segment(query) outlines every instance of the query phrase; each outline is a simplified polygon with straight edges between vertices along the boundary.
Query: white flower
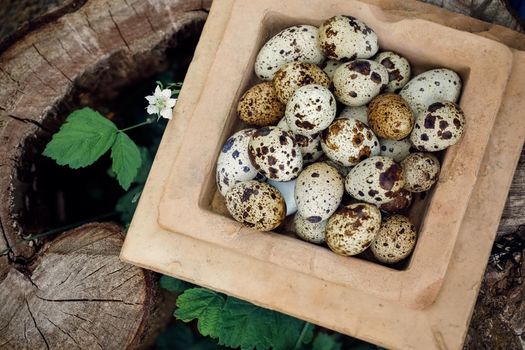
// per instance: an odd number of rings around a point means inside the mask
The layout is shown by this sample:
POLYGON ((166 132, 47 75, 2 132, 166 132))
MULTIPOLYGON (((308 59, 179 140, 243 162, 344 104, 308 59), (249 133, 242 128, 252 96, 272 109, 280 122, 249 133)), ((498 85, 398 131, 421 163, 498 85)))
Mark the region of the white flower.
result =
POLYGON ((145 97, 149 104, 146 109, 148 114, 152 115, 156 115, 160 118, 161 117, 168 119, 172 119, 172 108, 175 106, 177 99, 171 98, 172 92, 170 89, 161 90, 159 86, 157 86, 153 95, 147 96, 145 97))

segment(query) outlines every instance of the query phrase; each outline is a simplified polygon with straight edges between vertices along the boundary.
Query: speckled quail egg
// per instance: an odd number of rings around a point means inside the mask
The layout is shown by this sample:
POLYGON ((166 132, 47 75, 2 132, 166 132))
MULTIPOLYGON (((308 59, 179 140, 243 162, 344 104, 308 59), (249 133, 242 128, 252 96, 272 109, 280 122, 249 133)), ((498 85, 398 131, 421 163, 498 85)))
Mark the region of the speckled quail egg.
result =
POLYGON ((323 70, 327 75, 330 79, 333 79, 333 75, 335 71, 343 62, 335 60, 331 60, 331 59, 326 61, 320 66, 324 69, 323 70))
POLYGON ((412 251, 415 245, 417 236, 416 231, 414 226, 407 217, 400 215, 394 215, 384 219, 378 232, 370 248, 375 258, 384 263, 391 264, 396 263, 408 257, 412 251))
MULTIPOLYGON (((312 135, 308 135, 294 134, 294 138, 300 149, 303 157, 303 165, 317 161, 323 154, 323 151, 321 145, 321 133, 317 133, 312 135)), ((286 131, 291 131, 284 117, 276 126, 286 131)))
POLYGON ((311 223, 316 223, 328 219, 337 209, 341 201, 344 191, 343 178, 336 169, 325 163, 319 162, 310 165, 303 170, 297 179, 295 190, 295 199, 299 214, 311 223))
POLYGON ((451 70, 442 68, 427 71, 416 76, 407 83, 400 92, 400 96, 404 98, 411 107, 416 116, 427 109, 427 107, 436 102, 447 101, 457 102, 461 91, 462 85, 461 79, 458 74, 451 70))
POLYGON ((404 159, 410 154, 410 150, 412 146, 409 137, 398 141, 394 140, 383 139, 379 138, 380 148, 380 155, 389 157, 393 159, 397 162, 401 162, 404 159))
POLYGON ((310 25, 295 25, 281 31, 264 44, 257 55, 255 63, 255 71, 260 80, 272 80, 276 72, 283 64, 295 61, 317 64, 323 63, 324 57, 317 44, 318 28, 310 25))
POLYGON ((274 125, 283 117, 285 109, 285 105, 278 99, 276 91, 272 82, 264 82, 255 85, 246 91, 239 101, 237 109, 240 119, 251 125, 264 126, 274 125))
POLYGON ((391 51, 389 51, 380 53, 373 59, 377 62, 383 65, 387 69, 389 77, 389 82, 387 85, 387 92, 394 92, 399 89, 405 86, 410 79, 411 74, 411 70, 410 65, 407 59, 391 51))
POLYGON ((248 146, 248 151, 251 162, 258 172, 270 179, 280 181, 288 181, 296 177, 302 169, 303 163, 301 152, 292 134, 277 127, 270 126, 258 129, 253 134, 248 146))
POLYGON ((217 163, 216 176, 216 180, 218 189, 222 195, 225 195, 229 188, 238 182, 254 179, 258 175, 257 171, 250 161, 248 150, 248 145, 252 136, 256 130, 249 128, 237 132, 228 139, 223 146, 219 155, 217 163))
POLYGON ((465 117, 463 112, 457 104, 451 102, 445 101, 443 102, 437 102, 430 105, 425 112, 420 113, 417 118, 414 128, 411 134, 410 139, 415 148, 422 151, 438 151, 443 150, 455 144, 459 141, 463 134, 465 126, 465 117))
POLYGON ((440 170, 440 164, 438 159, 433 155, 429 153, 412 153, 401 162, 403 169, 405 180, 404 188, 409 191, 414 192, 423 192, 429 190, 438 179, 440 170))
POLYGON ((286 204, 286 216, 293 214, 297 211, 297 206, 295 200, 295 194, 294 196, 295 191, 296 179, 288 181, 280 182, 282 181, 267 180, 267 183, 277 189, 281 194, 286 204))
POLYGON ((307 220, 297 213, 294 217, 294 225, 297 236, 304 240, 312 243, 319 244, 324 243, 325 239, 325 232, 326 228, 327 220, 322 221, 314 223, 307 220))
POLYGON ((398 191, 402 189, 405 183, 403 171, 402 167, 390 158, 382 156, 375 156, 364 160, 355 166, 349 173, 345 180, 345 187, 347 192, 356 199, 370 203, 379 205, 393 199, 398 191))
POLYGON ((323 86, 313 84, 300 87, 296 90, 290 99, 286 106, 285 115, 286 121, 292 132, 303 135, 311 135, 319 132, 327 128, 335 118, 336 112, 336 101, 329 89, 323 86))
POLYGON ((311 84, 315 84, 323 86, 327 88, 330 86, 330 80, 326 74, 317 66, 313 64, 300 62, 292 62, 283 65, 276 73, 274 79, 274 84, 279 100, 286 104, 299 87, 311 84))
POLYGON ((338 254, 345 256, 350 256, 358 254, 367 249, 373 241, 381 225, 381 214, 379 210, 376 206, 364 203, 359 203, 346 206, 338 211, 329 219, 327 223, 325 236, 326 242, 331 250, 338 254))
POLYGON ((378 38, 375 32, 362 21, 353 17, 349 16, 338 15, 331 18, 324 22, 319 28, 319 46, 326 57, 337 60, 353 60, 357 58, 369 58, 376 54, 378 50, 378 38))
POLYGON ((385 88, 388 82, 388 73, 385 67, 375 61, 367 60, 356 60, 342 64, 335 72, 333 79, 333 83, 335 91, 335 97, 342 103, 349 106, 362 106, 369 102, 385 88))
POLYGON ((412 192, 402 189, 395 193, 393 199, 388 202, 383 203, 379 206, 380 210, 390 214, 401 213, 408 211, 412 202, 412 192))
POLYGON ((379 142, 377 138, 370 129, 370 128, 358 120, 350 118, 337 119, 322 133, 321 144, 323 150, 330 159, 344 166, 353 166, 370 156, 377 155, 380 151, 379 142))
POLYGON ((336 118, 353 118, 358 120, 362 122, 366 125, 368 125, 368 117, 367 115, 368 107, 365 105, 361 106, 354 107, 346 106, 336 118))
POLYGON ((414 123, 414 117, 411 109, 407 102, 403 98, 396 94, 391 93, 387 93, 376 96, 368 106, 368 124, 377 136, 385 139, 400 140, 408 136, 412 130, 414 123))
POLYGON ((225 196, 227 209, 235 220, 261 231, 269 231, 279 226, 285 217, 286 209, 285 201, 278 190, 267 184, 253 180, 238 183, 231 187, 225 196))

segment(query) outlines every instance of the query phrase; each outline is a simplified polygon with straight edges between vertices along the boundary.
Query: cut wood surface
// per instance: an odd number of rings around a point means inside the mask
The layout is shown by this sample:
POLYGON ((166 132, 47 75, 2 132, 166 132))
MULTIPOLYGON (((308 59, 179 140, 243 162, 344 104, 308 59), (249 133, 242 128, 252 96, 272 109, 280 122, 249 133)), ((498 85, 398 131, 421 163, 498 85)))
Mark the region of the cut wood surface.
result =
POLYGON ((159 318, 171 317, 170 312, 162 312, 156 308, 163 297, 159 292, 153 273, 120 261, 118 256, 123 240, 121 229, 117 225, 92 223, 65 233, 42 249, 33 263, 21 270, 12 267, 0 286, 0 349, 28 348, 33 349, 117 349, 136 348, 150 341, 158 330, 159 318))

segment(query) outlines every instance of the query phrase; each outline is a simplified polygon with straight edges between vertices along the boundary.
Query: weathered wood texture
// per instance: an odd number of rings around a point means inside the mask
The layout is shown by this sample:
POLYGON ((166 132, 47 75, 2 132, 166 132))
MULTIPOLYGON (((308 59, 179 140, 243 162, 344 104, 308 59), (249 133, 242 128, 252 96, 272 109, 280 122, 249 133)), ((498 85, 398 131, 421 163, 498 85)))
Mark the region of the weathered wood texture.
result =
POLYGON ((507 0, 422 0, 422 1, 442 7, 454 12, 456 12, 492 23, 503 25, 512 29, 522 31, 524 30, 523 23, 514 13, 507 0))
POLYGON ((67 113, 76 107, 73 97, 89 100, 90 94, 104 94, 109 98, 118 94, 119 88, 161 71, 167 67, 165 49, 177 46, 177 33, 184 35, 197 35, 207 15, 202 1, 124 0, 111 1, 91 0, 75 12, 68 14, 28 35, 0 55, 0 139, 0 220, 4 243, 12 247, 13 255, 18 259, 30 259, 38 245, 30 246, 19 239, 25 234, 19 218, 30 210, 30 194, 38 190, 31 175, 35 170, 34 158, 40 153, 53 132, 57 130, 67 113))
MULTIPOLYGON (((33 263, 22 270, 11 269, 0 285, 0 348, 5 349, 70 349, 85 348, 116 349, 137 348, 150 342, 158 329, 161 311, 155 308, 163 297, 159 292, 153 273, 121 262, 118 256, 123 240, 121 229, 116 224, 95 224, 86 225, 66 233, 43 248, 33 263)), ((170 317, 169 313, 164 312, 161 318, 170 317)))

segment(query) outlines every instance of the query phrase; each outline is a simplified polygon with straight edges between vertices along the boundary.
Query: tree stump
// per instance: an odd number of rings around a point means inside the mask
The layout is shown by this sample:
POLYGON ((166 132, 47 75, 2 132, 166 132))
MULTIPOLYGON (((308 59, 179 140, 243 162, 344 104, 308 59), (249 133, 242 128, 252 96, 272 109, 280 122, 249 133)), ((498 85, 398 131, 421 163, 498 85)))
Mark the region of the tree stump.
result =
POLYGON ((197 40, 207 15, 208 2, 199 0, 87 0, 80 1, 70 0, 61 2, 69 7, 67 11, 54 8, 51 15, 45 12, 36 25, 22 24, 28 28, 39 28, 18 35, 18 40, 0 54, 0 205, 0 251, 10 249, 9 256, 0 256, 0 348, 93 348, 116 349, 147 346, 155 328, 170 317, 171 307, 166 307, 153 274, 138 268, 120 263, 118 255, 122 242, 119 229, 115 225, 97 224, 85 226, 52 241, 46 239, 27 241, 25 237, 55 227, 48 221, 55 207, 41 194, 47 190, 42 185, 42 172, 42 150, 71 111, 86 105, 98 107, 119 96, 120 91, 164 70, 169 66, 168 54, 176 48, 182 60, 188 63, 193 51, 193 45, 197 40), (160 308, 167 313, 156 312, 160 308))
POLYGON ((123 242, 122 231, 117 225, 92 223, 65 233, 39 251, 34 262, 20 270, 12 267, 0 284, 0 348, 11 349, 23 348, 38 349, 69 349, 82 348, 119 349, 136 348, 149 343, 162 323, 157 321, 172 317, 169 309, 161 310, 157 309, 163 298, 157 287, 153 273, 121 262, 118 257, 123 242))

